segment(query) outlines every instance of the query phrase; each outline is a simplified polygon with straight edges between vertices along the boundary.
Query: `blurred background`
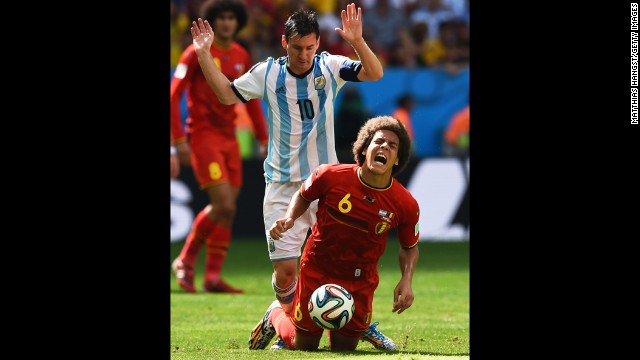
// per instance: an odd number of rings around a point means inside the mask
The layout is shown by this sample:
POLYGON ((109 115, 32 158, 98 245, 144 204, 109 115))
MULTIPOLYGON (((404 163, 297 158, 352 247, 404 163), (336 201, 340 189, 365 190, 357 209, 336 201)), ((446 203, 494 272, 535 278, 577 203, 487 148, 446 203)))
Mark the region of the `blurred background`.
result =
MULTIPOLYGON (((333 29, 341 26, 340 13, 351 2, 362 8, 364 38, 385 67, 383 78, 376 82, 348 83, 339 92, 336 102, 335 132, 336 148, 341 163, 354 163, 350 149, 361 124, 371 116, 392 115, 405 123, 412 132, 414 151, 410 165, 396 177, 417 198, 421 209, 420 232, 422 241, 469 241, 469 123, 470 119, 469 98, 470 29, 469 0, 244 0, 249 10, 249 24, 238 34, 237 41, 248 49, 254 64, 270 56, 275 58, 287 55, 280 42, 286 18, 301 6, 312 8, 318 13, 321 33, 319 53, 325 51, 358 59, 353 50, 333 29)), ((262 214, 262 201, 264 193, 263 161, 243 104, 239 102, 238 109, 241 115, 235 127, 243 158, 244 183, 238 202, 238 211, 233 230, 234 237, 264 237, 262 214)), ((190 168, 184 166, 178 179, 171 179, 171 242, 184 241, 195 215, 209 202, 206 194, 199 190, 190 168)), ((171 0, 170 19, 171 54, 170 65, 171 77, 182 51, 191 43, 190 24, 198 17, 201 0, 171 0)), ((186 103, 183 99, 182 106, 183 122, 186 117, 186 103)))

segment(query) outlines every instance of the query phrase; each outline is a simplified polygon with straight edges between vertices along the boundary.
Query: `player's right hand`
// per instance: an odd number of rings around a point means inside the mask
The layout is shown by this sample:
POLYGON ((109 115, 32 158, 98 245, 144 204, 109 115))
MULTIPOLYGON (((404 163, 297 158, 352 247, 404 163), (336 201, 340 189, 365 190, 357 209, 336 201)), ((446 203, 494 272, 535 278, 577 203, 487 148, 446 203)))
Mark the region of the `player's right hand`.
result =
POLYGON ((278 240, 282 238, 282 234, 289 229, 293 227, 294 220, 290 218, 282 218, 277 220, 276 220, 269 230, 271 238, 278 240))
POLYGON ((196 51, 202 49, 209 51, 214 39, 214 33, 210 23, 206 20, 203 21, 202 18, 198 18, 198 22, 194 21, 192 23, 191 32, 193 39, 194 48, 196 51))

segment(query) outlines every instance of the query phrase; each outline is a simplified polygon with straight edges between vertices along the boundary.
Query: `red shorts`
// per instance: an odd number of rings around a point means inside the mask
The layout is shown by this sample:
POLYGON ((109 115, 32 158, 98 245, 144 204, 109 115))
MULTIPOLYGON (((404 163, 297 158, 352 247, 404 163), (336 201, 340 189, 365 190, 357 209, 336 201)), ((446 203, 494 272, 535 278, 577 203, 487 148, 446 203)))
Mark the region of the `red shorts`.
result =
POLYGON ((228 139, 220 139, 220 136, 213 136, 211 132, 202 131, 190 134, 191 164, 195 177, 198 182, 201 189, 205 189, 211 186, 217 185, 221 183, 228 183, 232 186, 237 187, 241 187, 242 183, 242 160, 238 143, 236 138, 228 139))
POLYGON ((372 308, 372 303, 375 289, 377 288, 379 280, 377 273, 373 274, 369 277, 365 277, 357 280, 347 280, 330 277, 318 269, 314 268, 308 264, 301 265, 301 269, 299 275, 296 292, 293 304, 293 312, 290 318, 297 330, 311 336, 316 335, 320 335, 325 330, 316 325, 310 317, 308 310, 308 302, 313 291, 321 285, 328 283, 338 284, 348 290, 354 298, 355 310, 353 317, 346 325, 337 332, 346 337, 360 337, 363 331, 365 331, 371 322, 372 308))

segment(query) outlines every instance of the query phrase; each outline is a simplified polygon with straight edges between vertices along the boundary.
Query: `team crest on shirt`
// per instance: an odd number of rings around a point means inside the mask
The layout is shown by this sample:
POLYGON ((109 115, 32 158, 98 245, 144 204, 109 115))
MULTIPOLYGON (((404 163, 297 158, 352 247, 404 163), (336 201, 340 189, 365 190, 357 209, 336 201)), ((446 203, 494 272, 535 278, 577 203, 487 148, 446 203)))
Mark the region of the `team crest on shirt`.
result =
POLYGON ((383 221, 378 223, 377 223, 375 227, 375 232, 378 236, 379 235, 391 229, 390 223, 383 221))
POLYGON ((314 79, 315 89, 318 90, 324 89, 326 82, 324 75, 320 75, 322 76, 317 77, 314 79))
POLYGON ((243 74, 244 72, 244 65, 241 63, 236 63, 234 66, 235 70, 240 74, 243 74))
POLYGON ((391 229, 391 220, 394 216, 394 213, 390 212, 386 210, 380 209, 378 214, 381 218, 382 221, 376 224, 375 229, 375 233, 379 235, 391 229))

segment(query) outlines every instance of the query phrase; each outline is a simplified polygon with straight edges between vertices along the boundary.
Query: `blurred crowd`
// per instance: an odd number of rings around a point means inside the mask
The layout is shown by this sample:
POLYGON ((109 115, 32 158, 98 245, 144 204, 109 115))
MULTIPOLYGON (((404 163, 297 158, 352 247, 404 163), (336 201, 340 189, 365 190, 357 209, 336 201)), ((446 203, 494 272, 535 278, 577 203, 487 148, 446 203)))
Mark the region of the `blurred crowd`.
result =
MULTIPOLYGON (((270 57, 287 56, 281 45, 281 37, 287 17, 300 7, 314 9, 319 15, 319 23, 321 32, 319 53, 325 51, 358 59, 351 46, 339 37, 334 28, 342 26, 340 13, 351 2, 362 8, 364 38, 384 66, 408 69, 441 69, 452 75, 469 68, 469 0, 245 0, 249 13, 248 22, 235 39, 249 50, 254 64, 270 57)), ((336 112, 336 146, 340 162, 353 162, 351 147, 360 126, 370 117, 374 115, 367 107, 357 89, 346 87, 344 93, 344 100, 336 112)), ((199 9, 203 0, 171 0, 170 24, 171 48, 171 69, 175 68, 184 49, 192 43, 190 30, 191 22, 201 16, 199 9)), ((461 113, 467 114, 465 120, 453 120, 460 117, 457 113, 442 130, 442 155, 455 156, 468 156, 469 111, 467 106, 461 113)), ((258 157, 257 143, 254 139, 252 125, 240 103, 238 107, 237 132, 243 158, 258 157)), ((404 94, 396 100, 397 106, 393 116, 402 120, 412 134, 412 141, 424 141, 425 136, 413 139, 412 122, 431 120, 411 118, 413 108, 424 101, 409 94, 404 94)))
MULTIPOLYGON (((277 57, 286 55, 280 41, 284 24, 289 15, 301 7, 313 9, 319 14, 321 37, 319 52, 324 51, 357 59, 353 49, 337 35, 334 29, 341 26, 340 12, 352 1, 363 10, 363 35, 368 44, 377 55, 384 66, 411 68, 441 68, 453 73, 469 66, 469 0, 364 0, 360 1, 346 0, 245 0, 249 10, 249 20, 247 25, 238 35, 237 40, 249 50, 255 63, 263 60, 270 56, 277 57)), ((201 15, 198 13, 202 0, 171 0, 171 68, 176 66, 182 50, 191 43, 190 27, 192 21, 201 15)))

